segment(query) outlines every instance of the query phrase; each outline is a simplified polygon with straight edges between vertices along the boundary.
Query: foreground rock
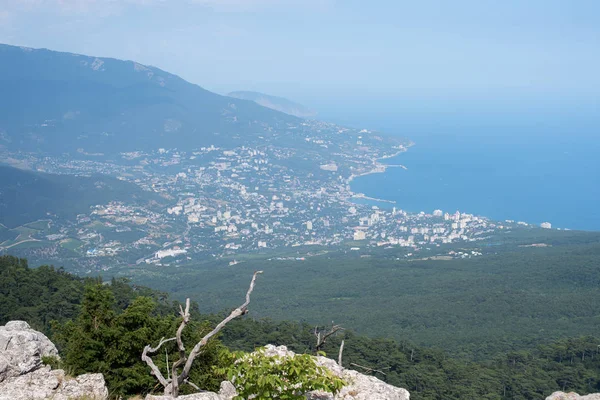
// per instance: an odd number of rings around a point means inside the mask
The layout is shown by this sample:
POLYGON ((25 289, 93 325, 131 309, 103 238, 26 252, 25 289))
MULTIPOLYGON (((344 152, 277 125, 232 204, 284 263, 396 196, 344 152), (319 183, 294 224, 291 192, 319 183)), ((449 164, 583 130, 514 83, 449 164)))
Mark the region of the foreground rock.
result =
POLYGON ((4 326, 0 326, 0 400, 40 400, 44 399, 63 400, 104 400, 108 398, 108 391, 102 374, 85 374, 74 378, 67 376, 63 370, 52 370, 48 367, 42 365, 42 357, 49 356, 57 357, 58 353, 55 346, 45 335, 30 328, 26 322, 20 321, 11 321, 4 326))
POLYGON ((35 370, 41 367, 42 363, 42 357, 49 356, 58 357, 58 352, 54 344, 43 334, 34 330, 24 321, 11 321, 4 326, 0 326, 0 382, 12 377, 17 377, 35 370))
MULTIPOLYGON (((224 398, 218 394, 213 392, 204 392, 188 395, 181 395, 177 397, 177 400, 223 400, 224 398)), ((147 395, 145 400, 174 400, 174 398, 170 396, 147 395)))
POLYGON ((600 400, 600 393, 591 394, 582 396, 576 393, 572 392, 568 393, 560 392, 556 392, 546 398, 546 400, 600 400))
POLYGON ((29 373, 17 377, 9 378, 0 384, 0 400, 40 400, 44 399, 61 400, 103 400, 108 398, 108 392, 102 374, 89 374, 81 375, 75 378, 68 377, 63 370, 52 370, 46 366, 29 373))
MULTIPOLYGON (((334 395, 330 393, 317 391, 311 392, 306 394, 306 400, 410 400, 410 395, 407 390, 390 385, 372 376, 364 375, 356 371, 346 369, 338 366, 336 362, 330 359, 319 356, 314 358, 318 365, 328 369, 334 374, 348 383, 338 394, 334 395)), ((237 394, 233 385, 226 381, 221 383, 221 388, 218 394, 213 392, 204 392, 191 395, 179 396, 176 400, 232 400, 237 394)), ((289 350, 284 346, 279 346, 267 345, 265 348, 265 354, 269 356, 292 357, 296 354, 289 350)), ((173 400, 168 396, 162 396, 148 395, 145 400, 173 400)))
MULTIPOLYGON (((232 400, 237 394, 236 390, 232 383, 227 381, 223 381, 220 386, 220 390, 218 394, 213 392, 205 392, 197 393, 189 395, 181 395, 177 397, 177 400, 232 400)), ((171 396, 151 395, 147 395, 145 400, 174 400, 171 396)))

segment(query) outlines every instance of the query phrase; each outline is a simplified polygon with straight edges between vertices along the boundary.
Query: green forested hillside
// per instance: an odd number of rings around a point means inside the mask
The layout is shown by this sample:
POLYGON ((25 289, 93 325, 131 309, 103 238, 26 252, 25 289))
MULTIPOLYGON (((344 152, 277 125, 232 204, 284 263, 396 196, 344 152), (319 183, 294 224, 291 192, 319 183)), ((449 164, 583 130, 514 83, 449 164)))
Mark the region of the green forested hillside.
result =
MULTIPOLYGON (((176 315, 177 303, 171 302, 166 294, 134 286, 117 280, 104 284, 95 279, 82 280, 50 267, 28 268, 25 260, 3 255, 0 259, 0 325, 11 319, 24 318, 35 327, 50 333, 53 341, 58 344, 63 361, 60 366, 75 373, 90 372, 104 372, 113 396, 140 394, 150 392, 156 383, 139 357, 144 346, 172 333, 179 321, 176 315), (48 322, 49 317, 57 320, 50 329, 48 322)), ((347 329, 331 338, 324 347, 329 356, 336 357, 340 340, 345 339, 344 365, 358 364, 381 370, 377 377, 392 384, 407 388, 411 393, 411 399, 421 400, 476 399, 512 400, 540 399, 557 390, 587 393, 600 391, 600 337, 595 336, 566 338, 540 345, 532 343, 528 349, 513 352, 508 346, 478 363, 453 357, 443 350, 418 346, 406 340, 360 336, 347 329)), ((206 389, 215 389, 223 377, 212 366, 224 367, 229 349, 249 351, 268 343, 286 345, 296 352, 314 352, 313 326, 303 323, 254 319, 259 306, 252 301, 250 317, 231 322, 205 352, 194 370, 193 381, 206 389)), ((206 329, 220 320, 220 315, 202 315, 198 313, 198 304, 192 306, 193 329, 187 330, 186 343, 194 343, 206 329)), ((240 288, 221 294, 235 302, 243 298, 249 276, 240 288)), ((267 279, 260 279, 254 294, 268 292, 270 288, 267 279)), ((167 347, 170 359, 175 359, 175 347, 167 347)), ((501 348, 511 340, 508 336, 495 347, 501 348)), ((159 367, 164 368, 163 361, 157 360, 159 367)))
MULTIPOLYGON (((51 266, 43 266, 36 268, 28 268, 27 260, 8 256, 0 256, 0 326, 11 320, 26 320, 33 328, 48 332, 52 321, 62 323, 76 317, 79 313, 84 291, 86 284, 94 284, 103 282, 98 279, 83 279, 65 272, 62 268, 55 268, 51 266)), ((106 286, 110 288, 115 299, 115 310, 127 308, 133 298, 140 296, 147 296, 156 299, 160 304, 164 313, 171 312, 164 309, 166 303, 159 301, 167 298, 166 294, 143 287, 129 285, 125 280, 113 280, 106 286)))
MULTIPOLYGON (((24 170, 0 164, 0 223, 9 228, 13 228, 27 223, 47 218, 51 215, 61 218, 74 218, 80 213, 88 213, 91 205, 105 204, 111 201, 136 201, 140 203, 145 203, 149 201, 160 201, 160 197, 154 193, 146 192, 134 184, 104 175, 96 175, 88 177, 50 174, 24 170)), ((11 239, 8 232, 0 226, 0 243, 4 242, 3 238, 11 239)))
POLYGON ((135 281, 171 293, 178 298, 191 297, 198 301, 204 311, 215 312, 233 305, 235 300, 223 295, 241 286, 250 272, 256 269, 266 270, 263 281, 268 290, 257 292, 255 299, 255 312, 264 317, 317 323, 334 320, 363 334, 412 340, 420 345, 444 348, 454 354, 478 360, 503 350, 526 348, 534 344, 567 336, 595 334, 600 323, 600 233, 532 231, 490 239, 485 243, 459 244, 454 250, 479 250, 485 255, 469 259, 435 260, 425 259, 405 260, 405 250, 374 249, 366 257, 355 252, 338 252, 308 258, 304 261, 249 258, 240 264, 230 267, 216 263, 154 270, 129 268, 125 273, 135 281), (527 247, 532 244, 544 243, 546 247, 527 247))
POLYGON ((262 131, 266 127, 297 120, 294 117, 262 107, 253 102, 218 95, 157 68, 143 65, 134 62, 57 52, 44 49, 32 49, 0 44, 0 143, 14 150, 39 151, 61 154, 82 149, 89 153, 99 152, 113 154, 124 151, 155 149, 159 147, 199 147, 205 145, 231 143, 234 135, 252 135, 262 131))

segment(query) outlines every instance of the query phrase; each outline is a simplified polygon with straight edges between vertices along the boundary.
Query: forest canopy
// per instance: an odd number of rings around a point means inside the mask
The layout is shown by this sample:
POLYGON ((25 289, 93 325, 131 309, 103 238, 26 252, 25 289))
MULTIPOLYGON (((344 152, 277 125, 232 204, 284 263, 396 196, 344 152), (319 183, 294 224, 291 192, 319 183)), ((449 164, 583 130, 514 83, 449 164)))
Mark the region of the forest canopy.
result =
MULTIPOLYGON (((155 389, 156 382, 140 358, 143 347, 173 333, 179 322, 178 313, 179 303, 171 300, 167 294, 132 285, 123 280, 80 279, 53 267, 29 268, 25 260, 3 255, 0 259, 0 325, 15 319, 24 319, 34 327, 47 333, 58 346, 62 359, 60 366, 74 373, 99 372, 105 374, 111 393, 122 396, 148 393, 155 389)), ((558 390, 588 393, 600 391, 600 337, 567 337, 550 343, 534 344, 527 350, 512 351, 509 346, 479 362, 453 357, 443 350, 417 346, 407 341, 357 335, 350 329, 345 329, 329 339, 323 348, 327 354, 336 355, 341 341, 345 341, 344 366, 358 365, 369 366, 384 373, 373 373, 388 383, 408 389, 413 399, 540 399, 558 390)), ((292 321, 277 322, 265 319, 246 318, 233 321, 224 328, 218 338, 212 341, 195 365, 191 378, 201 388, 215 390, 223 378, 233 351, 252 351, 267 344, 284 345, 298 353, 315 354, 314 326, 292 321)), ((223 318, 220 314, 210 315, 199 313, 197 304, 191 303, 193 329, 186 330, 184 341, 192 343, 223 318)), ((175 358, 175 346, 169 348, 169 357, 175 358)))

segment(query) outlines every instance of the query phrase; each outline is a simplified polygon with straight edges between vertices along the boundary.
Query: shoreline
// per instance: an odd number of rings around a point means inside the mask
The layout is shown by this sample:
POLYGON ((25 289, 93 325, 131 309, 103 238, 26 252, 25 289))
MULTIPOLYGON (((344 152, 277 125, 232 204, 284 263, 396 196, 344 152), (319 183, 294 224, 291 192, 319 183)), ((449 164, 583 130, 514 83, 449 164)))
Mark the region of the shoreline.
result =
POLYGON ((388 168, 393 168, 397 167, 408 171, 408 168, 401 164, 384 164, 379 161, 393 158, 405 152, 415 144, 411 141, 408 145, 404 146, 395 153, 377 158, 371 160, 374 167, 369 171, 358 174, 352 174, 345 180, 347 192, 351 195, 349 199, 357 198, 384 203, 393 204, 397 204, 397 202, 392 200, 382 199, 367 196, 363 193, 356 193, 351 188, 351 184, 354 179, 360 177, 378 173, 385 173, 388 168))
MULTIPOLYGON (((350 198, 353 199, 360 199, 377 202, 384 203, 393 204, 397 204, 396 201, 381 199, 367 196, 361 193, 357 194, 355 194, 350 198)), ((360 204, 362 203, 357 203, 360 204)))

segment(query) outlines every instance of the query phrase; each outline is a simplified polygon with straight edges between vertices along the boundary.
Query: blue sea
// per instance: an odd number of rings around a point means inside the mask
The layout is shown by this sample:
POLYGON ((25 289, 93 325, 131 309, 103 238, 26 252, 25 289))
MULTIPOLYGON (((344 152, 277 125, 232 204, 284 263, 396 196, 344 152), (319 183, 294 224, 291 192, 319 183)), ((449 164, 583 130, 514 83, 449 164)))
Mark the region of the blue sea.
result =
POLYGON ((536 224, 547 222, 558 228, 600 231, 600 119, 595 114, 558 116, 552 115, 470 116, 466 113, 458 116, 447 117, 420 115, 421 121, 403 116, 380 115, 371 119, 363 115, 364 122, 354 124, 409 138, 415 143, 408 151, 384 162, 404 165, 408 169, 390 168, 384 173, 368 175, 355 179, 351 189, 371 197, 395 201, 398 208, 413 212, 431 212, 435 209, 451 212, 458 210, 500 220, 508 219, 536 224))

